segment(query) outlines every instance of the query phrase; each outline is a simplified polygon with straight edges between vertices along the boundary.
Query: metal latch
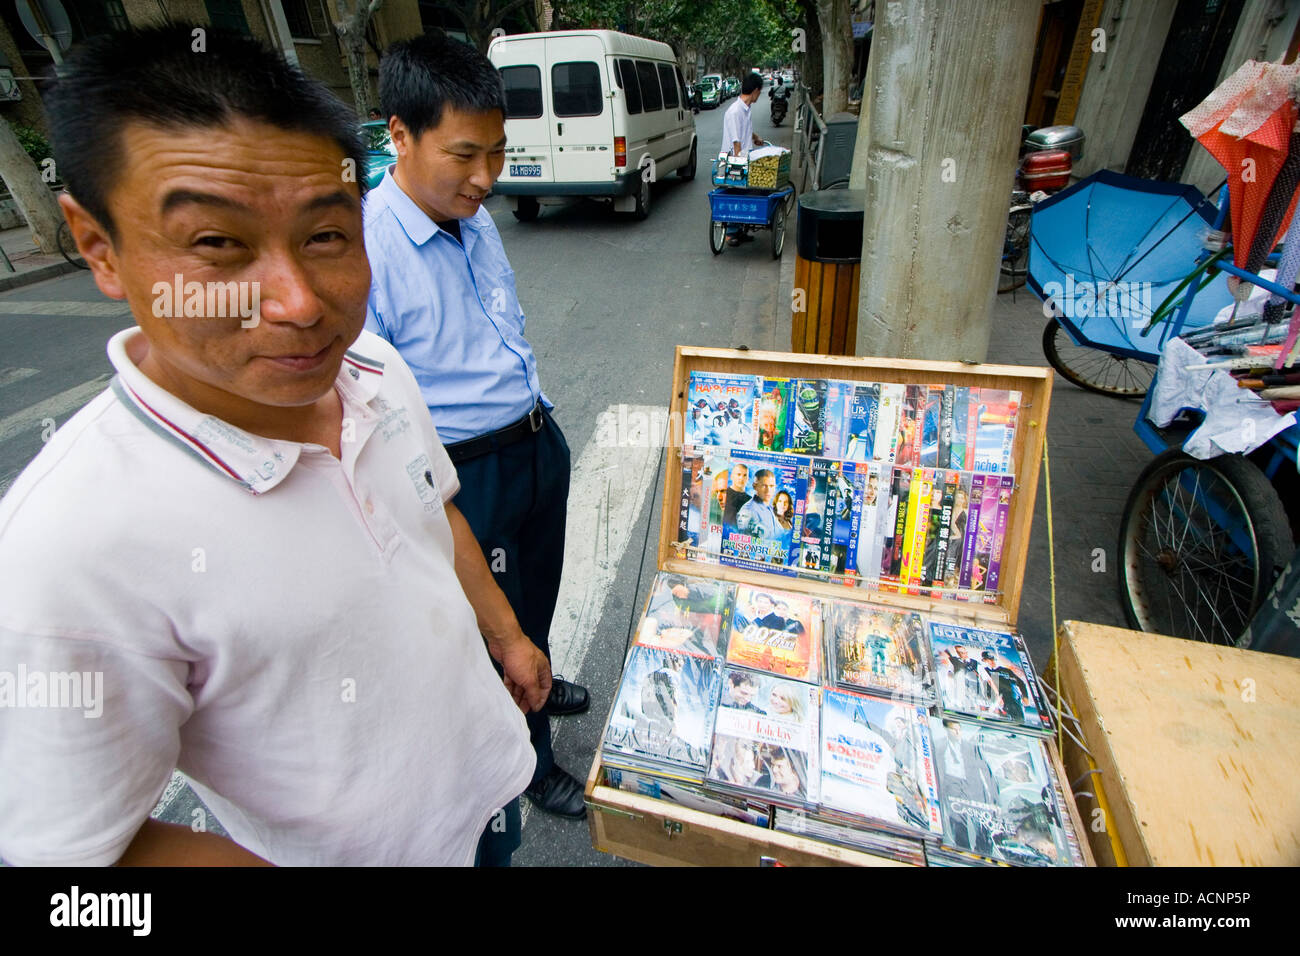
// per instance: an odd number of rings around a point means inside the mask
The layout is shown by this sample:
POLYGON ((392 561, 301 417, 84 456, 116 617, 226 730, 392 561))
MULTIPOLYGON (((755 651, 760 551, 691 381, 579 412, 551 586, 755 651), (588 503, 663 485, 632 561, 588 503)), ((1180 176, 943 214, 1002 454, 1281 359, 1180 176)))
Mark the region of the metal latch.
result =
POLYGON ((663 827, 670 837, 683 833, 683 824, 679 821, 668 819, 663 819, 663 827))

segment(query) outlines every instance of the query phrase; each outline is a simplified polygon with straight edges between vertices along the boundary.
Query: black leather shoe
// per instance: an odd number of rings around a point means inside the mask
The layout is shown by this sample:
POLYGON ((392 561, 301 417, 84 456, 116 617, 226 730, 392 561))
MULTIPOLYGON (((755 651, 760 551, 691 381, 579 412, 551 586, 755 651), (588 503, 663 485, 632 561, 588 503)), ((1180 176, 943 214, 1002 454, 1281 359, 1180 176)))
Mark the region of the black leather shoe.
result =
POLYGON ((536 807, 547 812, 573 819, 583 819, 586 815, 582 785, 573 777, 558 766, 554 766, 547 776, 539 782, 526 790, 525 794, 536 807))
POLYGON ((543 713, 549 716, 562 716, 578 714, 586 711, 589 706, 589 694, 586 688, 559 678, 553 678, 551 691, 547 701, 543 708, 543 713))

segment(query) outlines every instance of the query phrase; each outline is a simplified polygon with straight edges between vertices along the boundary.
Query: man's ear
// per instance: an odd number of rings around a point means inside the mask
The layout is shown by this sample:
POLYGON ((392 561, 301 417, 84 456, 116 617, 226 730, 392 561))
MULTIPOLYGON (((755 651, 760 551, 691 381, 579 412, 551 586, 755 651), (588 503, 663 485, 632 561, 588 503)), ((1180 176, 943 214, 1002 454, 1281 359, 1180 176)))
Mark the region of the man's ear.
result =
POLYGON ((405 123, 395 115, 389 118, 388 125, 391 140, 400 158, 405 157, 408 151, 414 148, 415 140, 405 123))
POLYGON ((89 267, 100 291, 111 299, 126 299, 126 293, 117 270, 115 250, 107 229, 74 198, 65 191, 59 195, 58 200, 80 253, 89 267))

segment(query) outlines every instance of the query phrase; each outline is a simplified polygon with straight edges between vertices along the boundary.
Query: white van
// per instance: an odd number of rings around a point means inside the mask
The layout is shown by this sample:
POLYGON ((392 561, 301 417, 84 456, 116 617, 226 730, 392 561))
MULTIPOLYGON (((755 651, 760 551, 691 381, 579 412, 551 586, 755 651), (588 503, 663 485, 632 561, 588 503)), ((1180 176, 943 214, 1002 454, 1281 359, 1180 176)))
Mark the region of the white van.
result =
POLYGON ((513 198, 515 216, 523 222, 537 218, 540 202, 576 197, 612 200, 616 209, 645 218, 651 206, 651 183, 675 171, 682 180, 694 179, 697 159, 697 142, 689 94, 671 47, 666 44, 613 31, 581 30, 498 36, 489 46, 488 57, 502 74, 506 96, 506 163, 493 191, 513 198))

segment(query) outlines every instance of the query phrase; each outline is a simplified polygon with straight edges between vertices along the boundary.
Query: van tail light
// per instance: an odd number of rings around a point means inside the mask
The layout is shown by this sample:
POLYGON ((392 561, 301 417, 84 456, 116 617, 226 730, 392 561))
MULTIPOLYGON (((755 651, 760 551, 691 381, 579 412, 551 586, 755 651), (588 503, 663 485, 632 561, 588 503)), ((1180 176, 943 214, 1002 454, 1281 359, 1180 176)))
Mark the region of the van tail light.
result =
POLYGON ((625 167, 627 163, 626 137, 615 137, 614 144, 615 163, 617 167, 625 167))

